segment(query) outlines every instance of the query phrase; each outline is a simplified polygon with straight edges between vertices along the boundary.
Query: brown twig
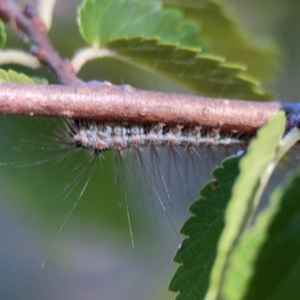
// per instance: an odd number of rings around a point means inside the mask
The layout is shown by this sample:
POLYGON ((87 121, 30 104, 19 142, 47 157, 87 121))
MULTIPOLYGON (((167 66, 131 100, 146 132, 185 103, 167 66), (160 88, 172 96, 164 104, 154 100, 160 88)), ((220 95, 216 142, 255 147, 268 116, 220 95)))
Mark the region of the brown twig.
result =
POLYGON ((16 5, 12 1, 6 0, 0 0, 0 17, 3 21, 11 23, 13 28, 16 31, 20 31, 28 36, 32 42, 31 51, 40 61, 42 63, 49 67, 56 75, 61 84, 77 84, 82 82, 76 75, 71 65, 68 61, 63 61, 53 47, 47 37, 47 34, 45 28, 38 15, 36 7, 32 4, 28 4, 26 5, 23 13, 19 11, 16 5))
POLYGON ((36 115, 41 116, 63 117, 70 118, 101 121, 115 121, 125 123, 164 123, 169 125, 180 124, 187 127, 196 126, 201 126, 219 128, 224 132, 235 132, 253 134, 260 127, 266 123, 269 118, 282 108, 280 103, 265 103, 206 98, 202 97, 181 95, 138 90, 126 85, 120 86, 115 86, 108 83, 91 82, 73 86, 48 85, 50 86, 37 85, 0 84, 0 114, 36 115))

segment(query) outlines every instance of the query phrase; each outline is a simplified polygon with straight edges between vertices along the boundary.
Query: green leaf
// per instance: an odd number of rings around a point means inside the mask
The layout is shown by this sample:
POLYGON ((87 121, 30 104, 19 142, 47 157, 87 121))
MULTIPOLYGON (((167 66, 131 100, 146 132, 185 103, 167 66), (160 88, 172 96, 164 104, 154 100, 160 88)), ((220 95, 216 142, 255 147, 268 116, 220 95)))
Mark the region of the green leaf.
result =
POLYGON ((268 121, 270 122, 258 131, 257 138, 251 142, 247 154, 242 159, 240 163, 240 175, 233 188, 232 197, 227 209, 225 217, 225 222, 226 226, 221 236, 218 248, 218 254, 211 276, 211 284, 206 299, 211 300, 219 298, 229 266, 230 256, 240 241, 241 237, 248 225, 269 177, 277 162, 277 153, 279 145, 285 130, 285 116, 282 111, 268 121))
POLYGON ((48 80, 47 79, 42 77, 32 76, 31 78, 34 82, 36 84, 46 85, 48 84, 48 80))
POLYGON ((123 0, 104 0, 100 1, 86 0, 78 10, 78 21, 81 35, 89 44, 110 49, 111 57, 142 68, 150 72, 176 81, 180 84, 204 96, 218 97, 220 95, 225 98, 260 100, 270 99, 272 97, 262 90, 258 82, 244 73, 245 67, 238 64, 227 63, 224 58, 203 53, 201 47, 204 43, 196 25, 188 20, 184 20, 179 12, 173 9, 163 9, 159 1, 123 0))
POLYGON ((224 59, 217 56, 201 54, 201 51, 194 49, 180 48, 172 44, 160 44, 157 39, 150 39, 134 38, 129 40, 123 39, 108 43, 106 47, 117 53, 114 57, 134 65, 138 64, 149 70, 149 72, 154 72, 174 80, 204 96, 212 96, 216 97, 221 94, 225 98, 251 100, 263 100, 270 99, 270 95, 264 92, 257 81, 243 73, 243 67, 236 64, 226 63, 224 59))
POLYGON ((10 83, 17 83, 30 84, 34 84, 35 82, 35 81, 26 75, 22 73, 17 73, 16 71, 10 70, 7 71, 3 69, 0 69, 0 84, 1 82, 10 83))
POLYGON ((253 299, 258 300, 267 299, 278 300, 285 299, 294 300, 299 299, 300 291, 300 287, 299 283, 300 277, 300 206, 299 198, 300 192, 300 168, 296 173, 289 177, 286 183, 273 195, 271 203, 267 210, 259 217, 254 227, 249 230, 244 236, 240 245, 232 255, 232 259, 226 280, 224 286, 224 294, 226 298, 231 300, 240 299, 249 300, 253 299))
POLYGON ((279 49, 272 43, 268 42, 263 44, 256 43, 247 33, 242 30, 234 16, 224 1, 214 0, 162 0, 167 6, 174 7, 178 7, 182 9, 187 17, 191 18, 199 23, 203 36, 207 38, 209 42, 211 51, 216 54, 225 56, 227 59, 246 64, 248 73, 260 79, 266 79, 274 77, 274 73, 278 70, 278 63, 279 49))
POLYGON ((181 44, 183 46, 198 47, 202 47, 204 44, 199 35, 198 25, 194 21, 184 20, 181 11, 174 9, 163 9, 161 1, 153 0, 87 0, 79 7, 78 14, 78 22, 81 34, 87 43, 100 47, 111 41, 123 38, 141 37, 148 38, 159 38, 161 42, 181 44))
POLYGON ((5 30, 5 26, 3 22, 0 19, 0 49, 4 48, 4 47, 6 43, 7 38, 5 30))
POLYGON ((224 225, 224 213, 231 194, 232 187, 238 175, 238 165, 239 159, 235 157, 223 161, 221 167, 213 170, 212 175, 215 179, 205 185, 200 192, 201 198, 193 203, 189 209, 193 215, 186 222, 181 229, 181 233, 189 237, 184 240, 173 261, 181 264, 174 275, 169 286, 170 291, 179 292, 176 298, 177 300, 184 299, 202 299, 207 291, 210 273, 216 254, 217 244, 224 225))

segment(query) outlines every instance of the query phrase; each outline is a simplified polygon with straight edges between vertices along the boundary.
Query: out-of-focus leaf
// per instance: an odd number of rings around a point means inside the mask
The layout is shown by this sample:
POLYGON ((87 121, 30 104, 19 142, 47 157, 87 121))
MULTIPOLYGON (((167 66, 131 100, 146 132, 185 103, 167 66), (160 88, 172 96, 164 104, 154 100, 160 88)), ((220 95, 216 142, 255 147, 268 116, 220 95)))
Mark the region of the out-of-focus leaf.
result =
POLYGON ((268 79, 274 77, 274 73, 278 68, 278 62, 279 50, 274 43, 257 43, 245 32, 241 28, 232 13, 224 2, 219 0, 161 0, 168 6, 181 8, 187 17, 199 22, 203 36, 207 38, 209 42, 211 51, 216 54, 225 56, 229 60, 244 63, 247 67, 247 71, 252 75, 260 79, 268 79))
POLYGON ((300 287, 299 283, 300 277, 300 204, 299 200, 300 190, 300 170, 290 176, 285 185, 276 192, 272 198, 271 205, 260 217, 256 224, 243 238, 241 244, 235 251, 232 256, 230 267, 224 286, 224 291, 225 299, 233 300, 238 299, 250 300, 254 299, 258 300, 267 299, 277 300, 286 299, 293 300, 299 299, 300 291, 300 287))
POLYGON ((217 258, 212 271, 210 285, 206 300, 212 300, 219 299, 220 295, 228 269, 231 255, 239 243, 255 209, 259 195, 261 194, 261 189, 265 186, 266 178, 268 179, 270 167, 274 165, 278 147, 285 130, 285 117, 283 112, 279 113, 270 119, 268 124, 259 130, 257 137, 251 142, 247 153, 242 159, 240 163, 240 174, 232 190, 232 197, 226 211, 225 220, 225 227, 219 242, 217 258))
POLYGON ((45 85, 48 84, 48 80, 45 78, 33 76, 30 78, 35 82, 33 83, 45 85))
POLYGON ((19 83, 30 84, 34 84, 35 82, 33 79, 22 73, 18 73, 12 70, 9 70, 7 71, 3 69, 0 69, 0 83, 2 82, 11 83, 19 83))
POLYGON ((189 209, 193 215, 186 222, 181 229, 181 233, 189 237, 184 240, 173 260, 180 264, 169 285, 169 289, 175 292, 179 292, 176 298, 178 300, 183 299, 187 300, 198 299, 202 299, 207 291, 210 273, 216 254, 217 244, 224 225, 224 215, 226 207, 231 195, 232 187, 238 175, 238 165, 239 159, 235 157, 223 160, 222 166, 216 169, 212 173, 214 180, 205 185, 200 192, 201 198, 193 203, 189 209))
POLYGON ((0 49, 4 48, 4 47, 6 43, 7 38, 4 24, 0 19, 0 49))

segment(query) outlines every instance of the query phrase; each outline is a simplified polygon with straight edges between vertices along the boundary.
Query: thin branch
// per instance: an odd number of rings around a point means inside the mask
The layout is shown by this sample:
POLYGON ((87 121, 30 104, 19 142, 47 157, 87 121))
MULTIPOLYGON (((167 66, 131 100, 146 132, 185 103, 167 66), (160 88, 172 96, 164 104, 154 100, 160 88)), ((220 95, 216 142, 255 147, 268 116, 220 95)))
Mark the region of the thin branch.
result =
POLYGON ((28 36, 32 42, 31 51, 39 60, 42 63, 48 66, 56 75, 61 84, 77 84, 82 81, 76 76, 71 64, 67 61, 63 61, 53 47, 47 37, 47 34, 44 26, 37 13, 36 7, 32 4, 27 4, 23 13, 19 11, 16 5, 12 2, 8 0, 0 0, 0 18, 6 22, 10 22, 15 30, 19 34, 18 30, 22 32, 28 36))
POLYGON ((228 132, 254 134, 258 128, 265 124, 269 118, 282 108, 281 103, 264 103, 210 98, 163 93, 139 90, 126 85, 120 86, 114 86, 109 83, 91 82, 73 86, 51 85, 47 86, 37 85, 0 84, 0 114, 32 115, 54 117, 61 117, 100 121, 113 121, 125 123, 140 123, 144 124, 163 123, 170 125, 180 124, 187 127, 200 126, 218 128, 223 132, 228 132))

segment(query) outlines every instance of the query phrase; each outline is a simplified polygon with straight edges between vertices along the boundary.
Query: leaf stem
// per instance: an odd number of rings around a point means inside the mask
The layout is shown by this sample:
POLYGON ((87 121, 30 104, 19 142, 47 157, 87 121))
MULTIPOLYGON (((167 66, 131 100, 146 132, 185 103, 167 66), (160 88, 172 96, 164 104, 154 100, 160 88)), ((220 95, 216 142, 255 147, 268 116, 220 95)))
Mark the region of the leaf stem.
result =
POLYGON ((55 6, 56 0, 39 0, 38 5, 38 7, 39 15, 41 19, 47 30, 48 32, 50 29, 52 24, 52 20, 54 8, 55 6))
POLYGON ((9 49, 5 49, 7 50, 1 50, 0 53, 0 65, 9 64, 17 64, 25 66, 34 69, 40 67, 41 65, 38 59, 34 56, 28 53, 21 50, 9 49))
POLYGON ((75 72, 78 73, 84 64, 90 60, 92 60, 97 58, 110 57, 114 57, 116 53, 112 51, 107 49, 99 49, 99 48, 95 46, 96 47, 90 47, 83 49, 80 50, 76 52, 71 62, 72 65, 75 72))

